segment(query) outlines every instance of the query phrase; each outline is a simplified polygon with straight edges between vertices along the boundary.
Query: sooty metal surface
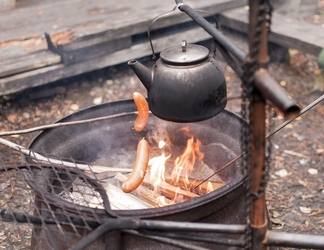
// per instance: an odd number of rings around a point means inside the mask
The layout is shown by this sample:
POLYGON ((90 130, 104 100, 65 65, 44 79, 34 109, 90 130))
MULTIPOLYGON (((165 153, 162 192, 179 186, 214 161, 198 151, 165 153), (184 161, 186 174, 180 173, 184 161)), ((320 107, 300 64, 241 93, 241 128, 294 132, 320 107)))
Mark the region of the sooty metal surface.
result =
MULTIPOLYGON (((136 146, 139 140, 144 137, 152 144, 156 134, 167 133, 173 146, 172 151, 179 151, 184 147, 188 138, 179 133, 179 129, 185 126, 190 126, 190 133, 196 136, 202 143, 201 151, 205 153, 204 162, 215 171, 240 153, 240 128, 243 120, 229 111, 224 110, 217 116, 205 121, 185 124, 168 122, 160 119, 151 114, 146 128, 140 132, 136 132, 133 128, 133 123, 136 117, 134 114, 94 123, 58 128, 42 132, 31 142, 30 147, 35 151, 62 158, 94 164, 110 166, 129 167, 128 163, 123 165, 125 158, 130 162, 134 162, 136 146)), ((243 187, 244 179, 239 161, 220 173, 220 176, 228 183, 219 189, 203 196, 184 202, 164 207, 136 210, 116 210, 117 215, 151 219, 182 221, 196 221, 216 223, 239 224, 245 224, 245 215, 243 187)), ((108 236, 101 239, 101 243, 96 242, 90 249, 105 249, 106 244, 124 249, 153 249, 157 246, 161 249, 172 249, 168 245, 123 232, 117 233, 118 237, 115 240, 108 236)), ((136 107, 131 99, 100 105, 88 108, 75 113, 60 120, 60 122, 73 121, 135 111, 136 107)), ((43 172, 41 175, 36 175, 36 181, 44 190, 48 190, 43 172)), ((106 217, 104 209, 91 208, 94 213, 100 217, 106 217)), ((43 234, 45 242, 47 230, 43 232, 39 227, 38 234, 43 234)), ((44 246, 43 242, 34 242, 34 246, 44 246)), ((84 206, 76 205, 79 211, 85 211, 84 206)), ((53 174, 51 170, 43 170, 49 176, 53 174)), ((59 194, 60 190, 59 184, 54 192, 59 194)), ((64 202, 60 201, 60 207, 64 206, 64 202)), ((207 246, 205 243, 198 243, 207 246)), ((55 232, 50 232, 52 236, 55 232)), ((60 176, 64 179, 64 175, 60 176)))

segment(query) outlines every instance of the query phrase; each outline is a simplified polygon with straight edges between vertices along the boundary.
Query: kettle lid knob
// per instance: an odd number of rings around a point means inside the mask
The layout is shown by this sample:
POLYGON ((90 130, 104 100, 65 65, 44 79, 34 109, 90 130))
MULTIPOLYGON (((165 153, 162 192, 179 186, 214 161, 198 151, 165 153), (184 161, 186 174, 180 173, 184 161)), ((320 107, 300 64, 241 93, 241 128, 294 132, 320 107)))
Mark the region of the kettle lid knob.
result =
POLYGON ((187 41, 186 40, 182 40, 182 50, 184 53, 187 49, 187 41))

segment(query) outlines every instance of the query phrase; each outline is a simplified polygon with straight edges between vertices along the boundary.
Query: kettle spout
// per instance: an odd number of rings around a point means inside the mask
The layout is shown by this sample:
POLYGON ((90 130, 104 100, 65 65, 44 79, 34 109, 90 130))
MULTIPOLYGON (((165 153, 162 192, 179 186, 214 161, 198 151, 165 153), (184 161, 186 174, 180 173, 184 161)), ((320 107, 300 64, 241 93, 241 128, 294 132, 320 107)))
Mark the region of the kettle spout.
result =
POLYGON ((137 76, 143 84, 147 90, 149 90, 151 86, 152 76, 152 71, 139 62, 135 60, 132 60, 128 62, 128 64, 133 70, 137 76))

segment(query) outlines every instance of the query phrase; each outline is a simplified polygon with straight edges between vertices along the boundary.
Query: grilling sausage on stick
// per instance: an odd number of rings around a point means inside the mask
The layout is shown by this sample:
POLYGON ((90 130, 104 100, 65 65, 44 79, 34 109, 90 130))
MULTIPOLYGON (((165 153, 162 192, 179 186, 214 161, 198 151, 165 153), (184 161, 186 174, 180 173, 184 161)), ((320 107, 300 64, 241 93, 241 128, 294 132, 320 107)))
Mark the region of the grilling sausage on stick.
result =
POLYGON ((148 164, 149 158, 149 146, 147 141, 144 138, 138 142, 137 151, 136 157, 135 164, 132 172, 128 178, 122 185, 122 190, 127 193, 134 191, 142 182, 145 176, 148 164))
POLYGON ((133 99, 138 110, 138 115, 134 123, 134 128, 136 131, 140 131, 144 129, 148 120, 149 114, 149 109, 148 104, 145 98, 142 94, 138 92, 134 92, 133 95, 133 99))

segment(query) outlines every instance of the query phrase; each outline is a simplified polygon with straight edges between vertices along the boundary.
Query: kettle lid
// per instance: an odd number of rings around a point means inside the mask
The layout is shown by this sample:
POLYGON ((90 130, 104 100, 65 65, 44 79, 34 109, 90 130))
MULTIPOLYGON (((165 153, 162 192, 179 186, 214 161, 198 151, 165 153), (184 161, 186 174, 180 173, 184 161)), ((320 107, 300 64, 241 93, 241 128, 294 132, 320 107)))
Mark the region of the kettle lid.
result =
POLYGON ((209 54, 209 50, 206 47, 198 45, 192 44, 188 44, 184 39, 182 42, 182 46, 178 46, 172 47, 161 52, 160 54, 160 58, 161 58, 163 62, 170 64, 177 65, 190 65, 200 63, 208 58, 209 54))

